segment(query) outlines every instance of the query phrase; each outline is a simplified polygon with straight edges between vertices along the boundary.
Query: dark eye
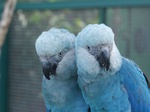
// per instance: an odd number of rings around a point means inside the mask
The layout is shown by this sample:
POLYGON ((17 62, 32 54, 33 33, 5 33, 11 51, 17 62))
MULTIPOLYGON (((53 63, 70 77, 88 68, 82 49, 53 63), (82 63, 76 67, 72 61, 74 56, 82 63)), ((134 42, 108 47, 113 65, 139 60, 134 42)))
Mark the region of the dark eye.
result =
POLYGON ((58 53, 58 56, 61 57, 64 55, 64 52, 62 51, 58 53))
POLYGON ((102 46, 100 46, 99 49, 102 49, 102 46))
POLYGON ((90 51, 92 49, 88 46, 87 45, 87 50, 90 51))

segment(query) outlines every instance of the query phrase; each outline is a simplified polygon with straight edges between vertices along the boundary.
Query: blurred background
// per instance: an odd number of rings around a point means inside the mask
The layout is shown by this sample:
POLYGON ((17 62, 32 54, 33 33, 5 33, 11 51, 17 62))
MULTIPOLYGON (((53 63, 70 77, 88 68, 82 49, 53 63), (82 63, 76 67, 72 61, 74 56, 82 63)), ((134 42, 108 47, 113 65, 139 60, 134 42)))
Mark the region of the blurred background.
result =
MULTIPOLYGON (((2 48, 0 59, 0 112, 44 112, 45 108, 42 96, 41 88, 42 78, 42 73, 41 64, 37 55, 35 51, 35 42, 39 35, 44 31, 48 30, 52 27, 65 28, 76 35, 77 35, 79 31, 87 25, 97 23, 104 23, 111 27, 115 33, 115 37, 116 43, 122 55, 131 59, 135 61, 149 78, 150 80, 150 14, 150 0, 123 0, 125 1, 117 0, 18 0, 16 6, 15 10, 9 30, 6 36, 5 42, 2 48)), ((0 0, 0 18, 3 11, 5 0, 0 0)))

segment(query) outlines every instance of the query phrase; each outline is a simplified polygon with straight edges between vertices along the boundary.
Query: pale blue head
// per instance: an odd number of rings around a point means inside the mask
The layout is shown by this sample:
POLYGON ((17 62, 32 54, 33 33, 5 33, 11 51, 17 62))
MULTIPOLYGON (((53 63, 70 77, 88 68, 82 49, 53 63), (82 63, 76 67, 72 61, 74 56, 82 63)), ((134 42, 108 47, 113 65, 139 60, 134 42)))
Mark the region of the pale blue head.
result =
POLYGON ((92 46, 106 44, 113 44, 114 42, 114 34, 111 28, 107 26, 104 24, 90 24, 84 28, 78 35, 78 38, 76 42, 77 46, 83 46, 87 45, 88 46, 92 46))
POLYGON ((83 71, 87 71, 87 73, 95 75, 101 73, 101 74, 105 72, 106 73, 110 71, 114 71, 115 72, 120 68, 121 64, 121 56, 115 44, 114 38, 114 34, 111 28, 107 26, 104 24, 91 24, 87 26, 77 35, 76 44, 75 42, 77 57, 78 70, 79 68, 80 70, 79 66, 81 67, 83 71))
MULTIPOLYGON (((42 33, 37 39, 35 45, 36 51, 42 63, 43 69, 44 74, 47 79, 50 79, 50 76, 53 75, 57 75, 61 77, 61 76, 63 73, 61 72, 66 72, 66 69, 71 63, 73 67, 73 64, 75 68, 74 57, 74 52, 70 50, 74 49, 74 46, 75 36, 68 31, 64 29, 51 28, 50 30, 42 32, 42 33), (67 62, 65 61, 68 60, 67 62)), ((69 72, 68 70, 67 72, 69 72)))

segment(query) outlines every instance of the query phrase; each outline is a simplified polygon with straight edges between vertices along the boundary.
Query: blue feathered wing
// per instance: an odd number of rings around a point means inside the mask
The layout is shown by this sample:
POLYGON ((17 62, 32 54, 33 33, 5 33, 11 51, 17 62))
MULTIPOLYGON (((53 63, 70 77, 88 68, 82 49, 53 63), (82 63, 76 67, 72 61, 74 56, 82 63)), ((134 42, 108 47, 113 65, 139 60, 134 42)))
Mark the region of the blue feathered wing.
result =
POLYGON ((132 112, 150 112, 150 91, 148 87, 148 81, 144 74, 143 73, 137 65, 132 61, 123 57, 122 60, 122 66, 120 70, 117 72, 121 75, 122 79, 122 83, 124 86, 129 96, 129 100, 131 104, 131 108, 132 112))

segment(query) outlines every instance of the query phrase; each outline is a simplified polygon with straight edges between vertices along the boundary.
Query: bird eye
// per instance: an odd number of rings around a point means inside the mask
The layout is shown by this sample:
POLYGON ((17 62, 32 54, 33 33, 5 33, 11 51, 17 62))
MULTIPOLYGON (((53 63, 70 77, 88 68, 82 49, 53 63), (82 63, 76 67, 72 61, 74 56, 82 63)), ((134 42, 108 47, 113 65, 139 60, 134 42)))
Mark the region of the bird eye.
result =
POLYGON ((87 50, 90 51, 92 49, 88 46, 87 45, 87 50))
POLYGON ((64 52, 62 51, 58 53, 58 56, 61 57, 64 55, 64 52))
POLYGON ((99 49, 102 49, 102 46, 100 46, 99 49))

